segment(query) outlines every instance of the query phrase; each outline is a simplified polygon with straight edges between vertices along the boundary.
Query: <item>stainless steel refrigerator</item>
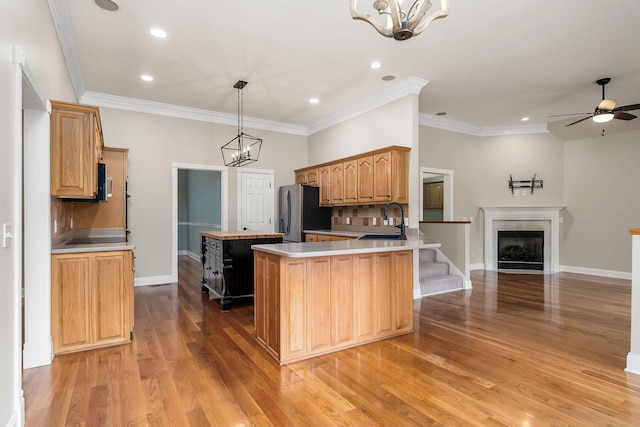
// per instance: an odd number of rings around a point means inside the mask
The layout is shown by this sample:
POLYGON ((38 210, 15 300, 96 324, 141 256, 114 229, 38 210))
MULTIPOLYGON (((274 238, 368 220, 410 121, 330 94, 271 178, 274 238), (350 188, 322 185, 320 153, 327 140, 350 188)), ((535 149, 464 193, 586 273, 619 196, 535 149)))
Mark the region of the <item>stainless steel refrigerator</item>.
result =
POLYGON ((300 242, 304 241, 304 235, 303 230, 329 230, 331 227, 331 207, 319 207, 319 188, 317 187, 299 184, 283 186, 279 188, 279 224, 280 232, 284 233, 283 241, 294 242, 300 242))

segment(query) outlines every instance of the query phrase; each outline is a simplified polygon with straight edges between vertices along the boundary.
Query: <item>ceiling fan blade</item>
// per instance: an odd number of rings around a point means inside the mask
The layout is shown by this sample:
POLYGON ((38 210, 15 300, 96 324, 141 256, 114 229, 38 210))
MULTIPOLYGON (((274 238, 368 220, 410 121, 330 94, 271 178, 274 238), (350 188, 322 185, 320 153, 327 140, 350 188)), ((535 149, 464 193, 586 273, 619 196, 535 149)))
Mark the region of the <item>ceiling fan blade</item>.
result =
POLYGON ((633 105, 628 105, 615 108, 614 112, 620 111, 624 111, 639 110, 640 108, 640 104, 631 104, 633 105))
POLYGON ((628 120, 636 119, 634 118, 638 117, 632 114, 621 111, 616 111, 614 114, 614 118, 617 119, 629 121, 628 120))
POLYGON ((546 116, 549 117, 561 117, 566 116, 583 115, 591 114, 593 113, 586 112, 584 112, 579 113, 572 113, 566 114, 552 115, 546 116))
POLYGON ((565 127, 568 127, 576 124, 589 119, 594 116, 592 115, 594 114, 590 114, 590 115, 586 117, 571 123, 566 125, 565 127))
POLYGON ((603 99, 600 103, 597 108, 599 110, 606 110, 610 111, 614 109, 616 106, 616 100, 603 99))

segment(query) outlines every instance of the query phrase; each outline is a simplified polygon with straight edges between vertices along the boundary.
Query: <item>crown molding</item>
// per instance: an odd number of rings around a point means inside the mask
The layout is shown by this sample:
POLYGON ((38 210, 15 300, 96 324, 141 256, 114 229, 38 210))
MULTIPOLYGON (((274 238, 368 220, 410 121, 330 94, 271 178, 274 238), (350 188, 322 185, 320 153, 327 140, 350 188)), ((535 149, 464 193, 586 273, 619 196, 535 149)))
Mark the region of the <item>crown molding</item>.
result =
POLYGON ((534 134, 549 133, 546 123, 531 124, 516 126, 490 126, 484 127, 471 125, 467 123, 438 116, 421 113, 419 115, 419 124, 423 126, 441 129, 454 132, 480 137, 512 135, 534 134))
POLYGON ((313 124, 308 127, 308 134, 311 135, 372 110, 411 94, 419 95, 421 90, 430 82, 413 76, 394 86, 341 111, 313 124))
POLYGON ((48 0, 52 18, 60 43, 77 99, 80 99, 81 95, 85 93, 86 89, 82 75, 81 64, 78 54, 78 52, 73 33, 68 11, 65 0, 48 0))
MULTIPOLYGON (((144 113, 201 121, 232 126, 237 126, 237 115, 217 112, 150 101, 92 92, 85 92, 80 99, 80 103, 90 105, 107 108, 111 108, 144 113)), ((249 128, 284 133, 304 136, 308 136, 307 127, 303 126, 243 116, 243 122, 244 126, 249 128)))

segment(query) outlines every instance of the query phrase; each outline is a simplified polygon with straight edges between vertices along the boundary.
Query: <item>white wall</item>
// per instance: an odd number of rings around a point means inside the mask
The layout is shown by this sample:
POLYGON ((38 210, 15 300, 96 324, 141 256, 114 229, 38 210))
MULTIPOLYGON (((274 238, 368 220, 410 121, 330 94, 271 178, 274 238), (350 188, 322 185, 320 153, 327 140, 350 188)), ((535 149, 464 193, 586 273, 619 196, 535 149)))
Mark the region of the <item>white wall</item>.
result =
POLYGON ((422 126, 420 126, 420 166, 425 167, 454 170, 454 219, 460 220, 464 217, 473 217, 471 228, 471 264, 483 263, 483 217, 479 206, 529 206, 562 205, 564 196, 563 163, 564 154, 563 143, 551 134, 523 135, 488 137, 478 137, 422 126), (544 188, 535 190, 533 195, 513 197, 508 187, 509 174, 512 174, 514 180, 530 180, 535 173, 544 183, 544 188))
MULTIPOLYGON (((68 101, 76 101, 69 79, 46 2, 39 0, 22 0, 15 2, 3 1, 0 7, 0 201, 0 223, 19 224, 20 218, 16 216, 19 195, 14 191, 16 170, 19 166, 14 163, 14 156, 21 157, 13 149, 13 140, 22 140, 15 130, 21 114, 15 108, 15 99, 19 101, 21 95, 14 92, 16 85, 12 60, 12 45, 20 46, 25 55, 25 60, 41 95, 68 101)), ((5 248, 0 247, 0 285, 3 295, 0 301, 0 340, 3 344, 0 348, 0 425, 20 425, 22 416, 20 406, 22 398, 20 375, 21 315, 15 301, 19 301, 19 292, 14 283, 14 277, 21 274, 14 264, 15 259, 14 250, 15 246, 5 248)))
MULTIPOLYGON (((129 225, 132 241, 136 246, 136 280, 152 277, 162 280, 172 274, 171 231, 171 214, 172 162, 205 165, 223 165, 220 147, 235 136, 236 127, 100 107, 105 145, 129 148, 129 192, 132 196, 129 203, 129 225)), ((275 187, 295 182, 293 170, 307 165, 307 150, 306 137, 249 129, 248 133, 264 139, 259 161, 251 164, 250 168, 275 170, 275 187)), ((228 183, 229 205, 225 207, 230 229, 236 228, 236 182, 234 170, 230 170, 228 183)))
POLYGON ((640 191, 638 187, 640 183, 640 131, 635 131, 564 142, 565 200, 567 207, 563 215, 561 250, 561 264, 574 267, 611 271, 631 272, 631 241, 628 230, 640 228, 640 191))

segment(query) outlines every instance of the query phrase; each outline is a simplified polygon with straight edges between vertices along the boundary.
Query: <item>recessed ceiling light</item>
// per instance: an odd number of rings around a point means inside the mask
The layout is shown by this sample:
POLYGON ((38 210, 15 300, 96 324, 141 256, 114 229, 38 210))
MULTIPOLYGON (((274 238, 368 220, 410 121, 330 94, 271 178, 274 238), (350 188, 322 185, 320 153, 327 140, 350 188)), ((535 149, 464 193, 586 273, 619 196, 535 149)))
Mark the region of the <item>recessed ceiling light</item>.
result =
POLYGON ((95 0, 96 4, 103 9, 110 11, 115 11, 119 9, 119 6, 114 2, 110 0, 95 0))
POLYGON ((529 117, 525 117, 527 116, 523 117, 522 116, 521 121, 528 121, 529 119, 529 117))
POLYGON ((163 29, 157 28, 152 28, 150 31, 150 33, 154 36, 158 38, 165 38, 167 37, 167 33, 163 29))
POLYGON ((154 80, 152 76, 144 74, 140 76, 141 79, 145 81, 149 82, 154 80))
POLYGON ((384 81, 391 81, 395 79, 395 76, 393 75, 385 75, 387 76, 383 76, 382 79, 384 81))
POLYGON ((311 104, 315 104, 319 103, 319 99, 317 98, 310 98, 309 101, 311 104))
POLYGON ((373 69, 377 69, 381 68, 382 64, 379 62, 374 62, 370 64, 370 68, 373 69))

